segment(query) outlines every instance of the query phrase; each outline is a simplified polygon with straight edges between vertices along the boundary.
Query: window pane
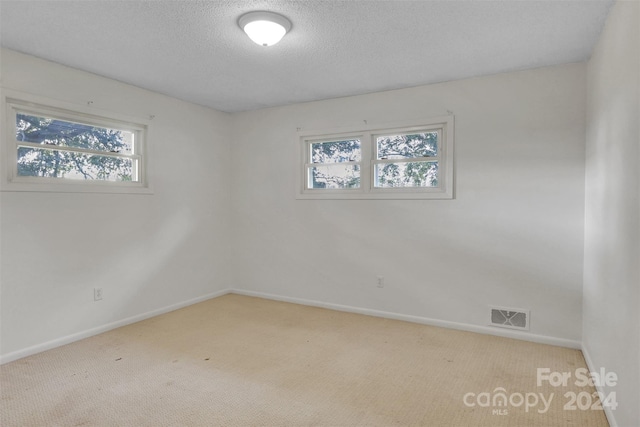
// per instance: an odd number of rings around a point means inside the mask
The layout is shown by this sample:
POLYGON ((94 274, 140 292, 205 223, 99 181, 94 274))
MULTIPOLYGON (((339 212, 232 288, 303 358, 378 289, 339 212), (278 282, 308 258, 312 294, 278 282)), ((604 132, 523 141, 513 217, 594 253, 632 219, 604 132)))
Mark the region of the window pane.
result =
POLYGON ((133 154, 134 133, 129 131, 117 130, 76 123, 50 118, 19 113, 16 116, 16 137, 17 141, 64 147, 69 147, 127 154, 133 154))
POLYGON ((350 139, 348 140, 344 140, 324 142, 314 143, 311 144, 311 163, 328 163, 351 162, 359 162, 361 159, 361 143, 360 139, 350 139))
POLYGON ((438 162, 402 162, 400 163, 381 163, 375 164, 375 180, 374 185, 378 188, 403 187, 438 187, 438 162))
POLYGON ((62 151, 27 147, 18 147, 18 176, 26 176, 90 180, 115 181, 136 181, 139 179, 133 176, 134 159, 62 151))
POLYGON ((334 165, 319 165, 308 168, 308 186, 312 189, 335 189, 360 188, 360 166, 351 164, 336 164, 334 165))
POLYGON ((438 155, 438 132, 426 132, 426 133, 392 135, 379 136, 376 138, 377 146, 377 159, 396 159, 426 157, 433 157, 438 155))

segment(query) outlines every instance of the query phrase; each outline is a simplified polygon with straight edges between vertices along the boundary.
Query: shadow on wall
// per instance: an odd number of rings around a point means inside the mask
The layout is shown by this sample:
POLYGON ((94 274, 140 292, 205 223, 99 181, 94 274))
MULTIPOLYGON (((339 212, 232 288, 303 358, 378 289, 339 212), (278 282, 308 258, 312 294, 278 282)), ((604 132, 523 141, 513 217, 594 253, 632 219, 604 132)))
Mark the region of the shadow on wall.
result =
MULTIPOLYGON (((160 295, 156 298, 154 288, 160 293, 171 294, 171 290, 160 286, 170 273, 184 275, 177 271, 181 267, 175 265, 178 255, 184 252, 183 248, 195 231, 196 223, 188 208, 178 210, 158 224, 150 220, 141 229, 136 231, 137 236, 146 236, 144 240, 132 235, 130 241, 125 245, 120 246, 120 250, 111 254, 111 259, 107 262, 102 261, 96 269, 91 269, 85 283, 93 283, 93 287, 107 289, 104 302, 114 307, 108 321, 118 320, 124 316, 130 316, 140 312, 141 298, 147 298, 150 302, 147 310, 157 308, 153 301, 162 299, 160 295)), ((81 319, 88 318, 96 307, 88 305, 86 316, 77 317, 81 319)), ((179 287, 181 283, 175 283, 179 287)))

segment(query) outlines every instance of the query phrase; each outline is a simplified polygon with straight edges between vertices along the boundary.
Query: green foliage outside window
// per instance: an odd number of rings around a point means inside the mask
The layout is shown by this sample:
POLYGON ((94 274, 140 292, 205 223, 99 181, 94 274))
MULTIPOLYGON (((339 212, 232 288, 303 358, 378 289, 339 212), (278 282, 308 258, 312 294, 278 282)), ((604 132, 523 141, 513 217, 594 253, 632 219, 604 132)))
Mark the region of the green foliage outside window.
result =
POLYGON ((130 158, 107 155, 113 153, 131 154, 133 149, 133 136, 131 132, 104 128, 18 113, 16 117, 16 138, 18 143, 23 142, 40 145, 38 147, 31 145, 18 146, 18 176, 25 176, 113 181, 133 181, 133 162, 130 158), (91 152, 82 152, 82 150, 91 150, 91 152), (67 151, 69 148, 77 151, 67 151))
POLYGON ((430 158, 438 156, 438 132, 427 132, 425 133, 392 135, 388 136, 380 136, 376 138, 378 160, 400 160, 411 159, 412 161, 387 162, 375 164, 375 187, 434 187, 438 185, 438 162, 430 158))

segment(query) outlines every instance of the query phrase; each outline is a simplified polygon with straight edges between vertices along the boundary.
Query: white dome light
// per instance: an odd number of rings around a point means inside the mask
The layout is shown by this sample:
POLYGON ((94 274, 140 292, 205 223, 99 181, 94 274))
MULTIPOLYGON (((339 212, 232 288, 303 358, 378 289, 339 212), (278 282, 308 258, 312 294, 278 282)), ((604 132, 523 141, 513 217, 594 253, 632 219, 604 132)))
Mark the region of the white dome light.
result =
POLYGON ((264 46, 271 46, 279 42, 282 38, 291 28, 291 22, 283 16, 271 12, 259 11, 257 12, 250 12, 240 17, 238 21, 239 25, 251 39, 257 44, 264 46))

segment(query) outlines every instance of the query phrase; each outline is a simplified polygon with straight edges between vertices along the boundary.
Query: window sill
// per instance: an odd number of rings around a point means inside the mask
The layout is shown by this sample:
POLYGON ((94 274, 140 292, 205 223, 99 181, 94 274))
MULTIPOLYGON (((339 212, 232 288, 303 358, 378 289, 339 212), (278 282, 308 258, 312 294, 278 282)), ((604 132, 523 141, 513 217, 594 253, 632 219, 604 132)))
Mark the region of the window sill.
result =
POLYGON ((140 185, 123 185, 112 183, 94 183, 88 184, 84 181, 77 181, 75 182, 54 183, 30 182, 4 182, 0 188, 0 192, 42 192, 65 193, 92 193, 133 194, 150 195, 154 193, 151 188, 140 185))
POLYGON ((355 190, 330 190, 326 191, 320 190, 307 191, 296 194, 296 199, 301 200, 449 200, 454 199, 453 193, 438 189, 429 190, 419 189, 402 189, 395 188, 391 189, 384 189, 367 192, 355 190))

